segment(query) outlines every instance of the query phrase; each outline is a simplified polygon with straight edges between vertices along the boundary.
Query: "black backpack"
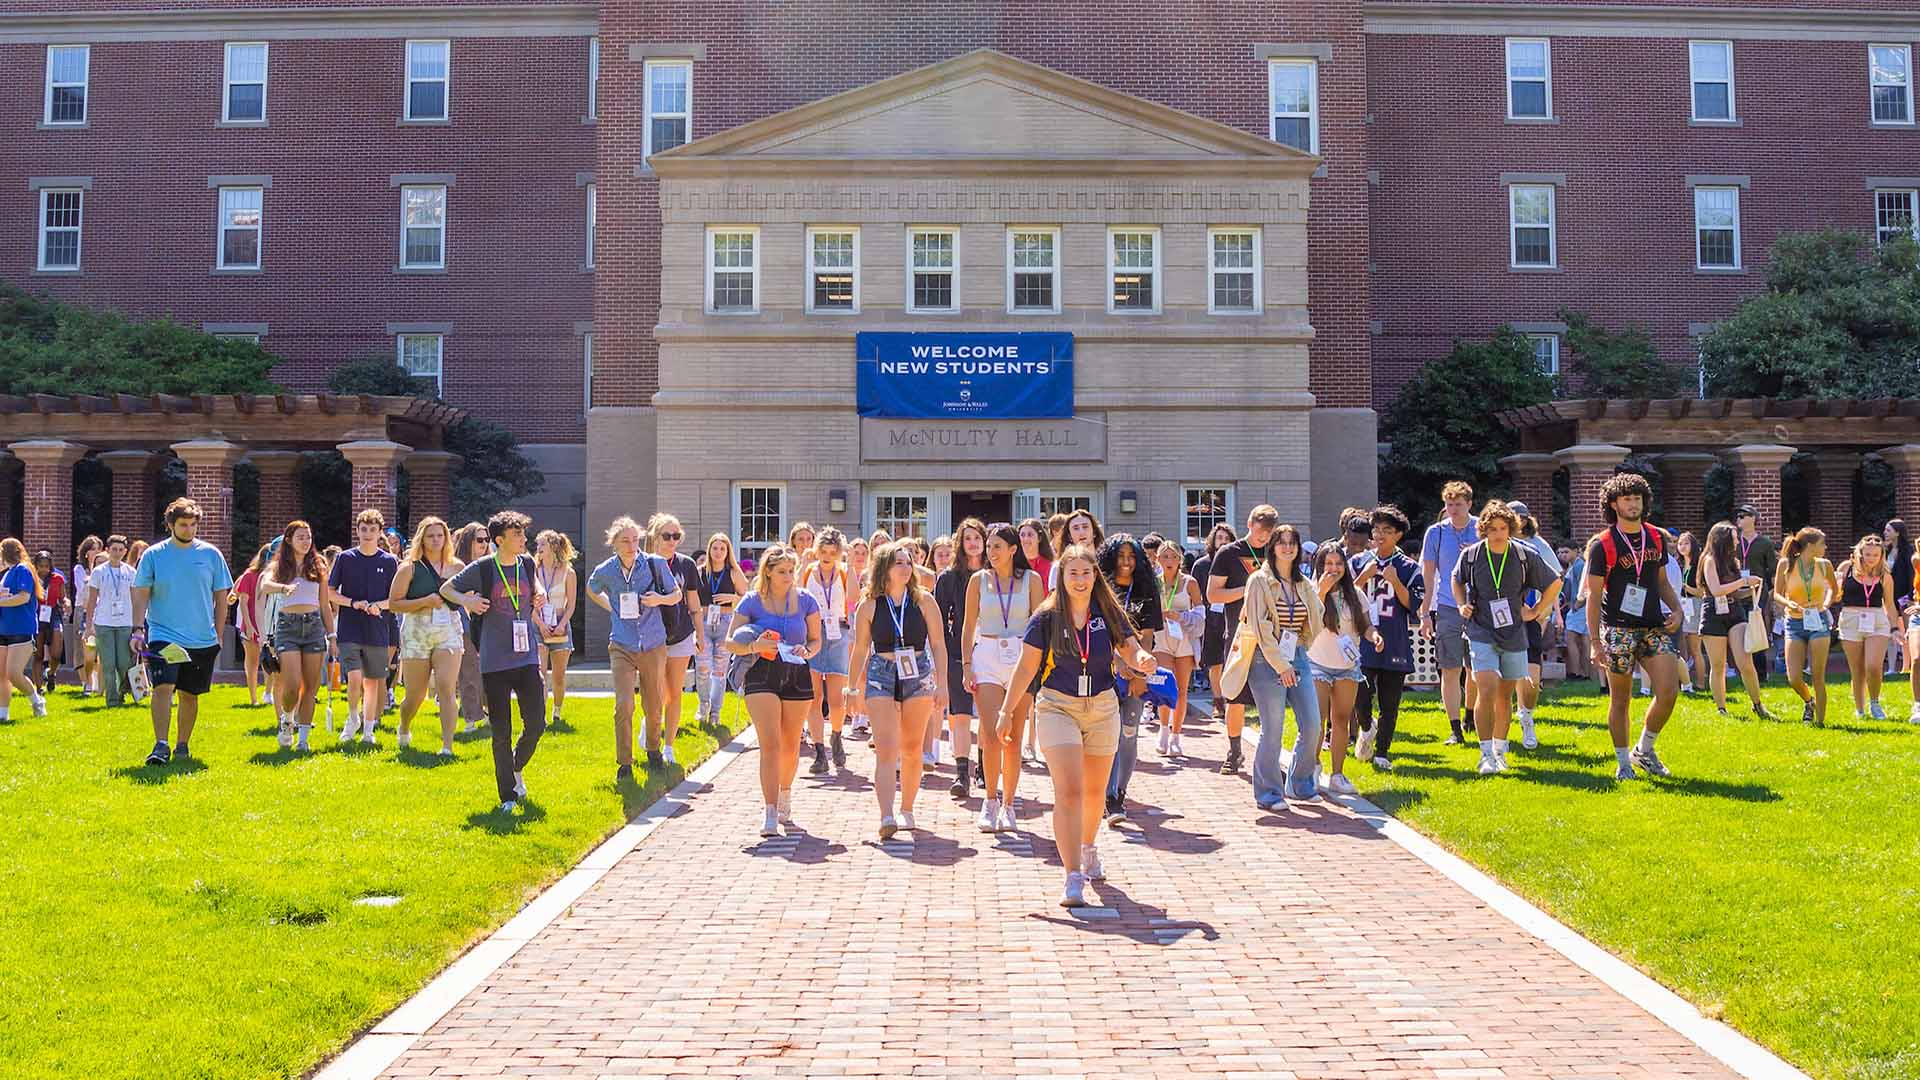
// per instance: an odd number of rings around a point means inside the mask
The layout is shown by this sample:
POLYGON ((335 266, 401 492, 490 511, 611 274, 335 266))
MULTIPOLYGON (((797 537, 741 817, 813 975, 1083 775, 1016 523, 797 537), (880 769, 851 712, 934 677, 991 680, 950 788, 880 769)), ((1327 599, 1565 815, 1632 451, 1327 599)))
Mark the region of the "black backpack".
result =
MULTIPOLYGON (((679 603, 660 609, 668 645, 675 644, 694 634, 695 627, 684 593, 679 603)), ((654 557, 649 556, 648 561, 655 591, 663 593, 670 590, 665 589, 658 571, 659 565, 654 557)), ((669 572, 683 592, 687 587, 669 562, 669 572)))

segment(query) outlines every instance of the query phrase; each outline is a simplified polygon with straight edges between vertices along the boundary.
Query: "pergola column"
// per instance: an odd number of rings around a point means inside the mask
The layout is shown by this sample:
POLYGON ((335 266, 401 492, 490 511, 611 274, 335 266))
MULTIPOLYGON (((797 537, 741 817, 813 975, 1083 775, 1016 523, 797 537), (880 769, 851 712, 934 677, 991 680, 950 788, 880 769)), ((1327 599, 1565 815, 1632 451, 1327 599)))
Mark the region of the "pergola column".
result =
POLYGON ((164 464, 162 456, 150 450, 118 450, 101 453, 98 457, 112 472, 111 532, 126 536, 129 540, 154 538, 157 532, 157 482, 164 464))
POLYGON ((1747 444, 1724 451, 1723 460, 1735 471, 1734 500, 1735 506, 1752 505, 1758 513, 1758 524, 1762 532, 1781 529, 1781 487, 1780 470, 1797 452, 1796 448, 1778 444, 1747 444))
MULTIPOLYGON (((1826 534, 1828 550, 1833 553, 1848 550, 1856 539, 1853 526, 1853 479, 1862 459, 1862 453, 1847 450, 1825 449, 1813 453, 1814 474, 1809 479, 1812 497, 1810 501, 1812 524, 1826 534)), ((1836 564, 1842 556, 1834 555, 1836 564)))
POLYGON ((1558 451, 1555 456, 1569 471, 1570 520, 1571 538, 1577 550, 1583 550, 1588 538, 1600 532, 1606 525, 1599 499, 1600 488, 1628 455, 1630 451, 1625 447, 1608 444, 1581 444, 1558 451))
POLYGON ((85 445, 60 439, 20 441, 10 444, 8 448, 24 464, 23 519, 22 538, 29 552, 45 549, 52 552, 55 565, 61 565, 72 543, 73 467, 89 451, 85 445))
POLYGON ((462 460, 459 456, 445 451, 419 450, 407 455, 404 465, 409 479, 410 527, 430 516, 446 519, 451 511, 450 470, 462 460))
POLYGON ((303 504, 297 476, 304 456, 296 451, 252 451, 246 459, 259 472, 259 512, 260 532, 263 542, 282 533, 287 523, 303 517, 303 504))
POLYGON ((398 525, 396 467, 413 449, 403 444, 384 440, 366 440, 340 444, 338 448, 352 466, 352 486, 350 512, 354 515, 367 508, 379 509, 388 525, 398 525))
POLYGON ((198 504, 202 515, 198 522, 197 538, 215 546, 228 557, 229 564, 236 561, 232 549, 234 467, 244 455, 244 448, 223 439, 207 438, 172 444, 171 449, 187 466, 187 496, 198 504))
POLYGON ((1693 533, 1697 541, 1704 541, 1708 524, 1705 520, 1705 476, 1719 461, 1713 454, 1701 452, 1674 452, 1659 455, 1656 461, 1661 474, 1660 485, 1665 520, 1659 523, 1673 531, 1685 530, 1693 533))
POLYGON ((1524 502, 1541 522, 1543 532, 1551 528, 1551 512, 1553 504, 1553 478, 1562 464, 1554 455, 1541 453, 1519 453, 1500 458, 1499 463, 1511 479, 1512 498, 1524 502))
POLYGON ((1879 449, 1876 454, 1893 470, 1895 482, 1895 515, 1907 523, 1910 532, 1920 520, 1920 444, 1903 444, 1879 449))

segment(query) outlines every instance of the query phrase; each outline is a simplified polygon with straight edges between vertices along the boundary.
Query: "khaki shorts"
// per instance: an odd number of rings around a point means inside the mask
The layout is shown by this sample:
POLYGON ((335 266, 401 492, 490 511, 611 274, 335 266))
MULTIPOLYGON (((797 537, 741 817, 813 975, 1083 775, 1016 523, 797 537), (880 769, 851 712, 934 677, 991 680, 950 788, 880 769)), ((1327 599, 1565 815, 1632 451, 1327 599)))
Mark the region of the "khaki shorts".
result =
POLYGON ((1041 750, 1072 745, 1094 756, 1112 756, 1118 751, 1121 724, 1117 697, 1110 690, 1085 698, 1074 697, 1044 686, 1039 693, 1035 708, 1036 742, 1041 750))

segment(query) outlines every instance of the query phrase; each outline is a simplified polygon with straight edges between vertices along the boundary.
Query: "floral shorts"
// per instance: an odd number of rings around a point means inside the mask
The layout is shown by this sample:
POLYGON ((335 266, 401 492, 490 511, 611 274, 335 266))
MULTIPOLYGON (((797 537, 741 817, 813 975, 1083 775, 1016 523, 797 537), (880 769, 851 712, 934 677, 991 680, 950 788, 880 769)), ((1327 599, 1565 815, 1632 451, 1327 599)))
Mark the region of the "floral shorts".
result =
POLYGON ((1603 626, 1603 643, 1607 654, 1609 670, 1617 674, 1630 674, 1638 662, 1664 653, 1679 656, 1672 635, 1662 628, 1630 628, 1603 626))

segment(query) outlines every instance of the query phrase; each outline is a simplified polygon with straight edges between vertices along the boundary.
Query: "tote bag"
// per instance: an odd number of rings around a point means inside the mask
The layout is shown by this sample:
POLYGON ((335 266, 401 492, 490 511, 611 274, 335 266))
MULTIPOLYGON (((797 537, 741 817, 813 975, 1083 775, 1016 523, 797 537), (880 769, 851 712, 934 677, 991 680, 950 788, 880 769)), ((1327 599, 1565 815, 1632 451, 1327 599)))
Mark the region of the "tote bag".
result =
POLYGON ((1746 649, 1750 653, 1765 652, 1770 645, 1765 619, 1759 606, 1757 605, 1750 610, 1746 623, 1745 636, 1746 649))

